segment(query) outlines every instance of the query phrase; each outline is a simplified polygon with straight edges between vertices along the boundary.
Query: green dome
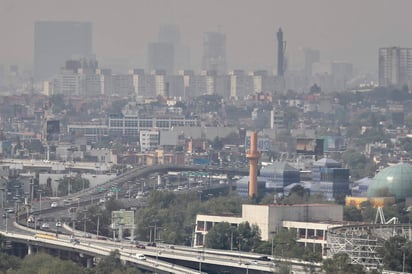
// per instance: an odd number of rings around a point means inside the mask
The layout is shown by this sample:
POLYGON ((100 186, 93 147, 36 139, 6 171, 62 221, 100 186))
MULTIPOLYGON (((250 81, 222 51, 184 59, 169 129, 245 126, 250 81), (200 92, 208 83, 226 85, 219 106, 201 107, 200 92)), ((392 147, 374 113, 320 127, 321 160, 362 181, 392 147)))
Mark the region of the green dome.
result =
POLYGON ((412 165, 405 163, 402 163, 386 168, 380 171, 372 180, 367 192, 368 197, 384 196, 385 193, 394 195, 397 199, 401 199, 412 196, 412 165))

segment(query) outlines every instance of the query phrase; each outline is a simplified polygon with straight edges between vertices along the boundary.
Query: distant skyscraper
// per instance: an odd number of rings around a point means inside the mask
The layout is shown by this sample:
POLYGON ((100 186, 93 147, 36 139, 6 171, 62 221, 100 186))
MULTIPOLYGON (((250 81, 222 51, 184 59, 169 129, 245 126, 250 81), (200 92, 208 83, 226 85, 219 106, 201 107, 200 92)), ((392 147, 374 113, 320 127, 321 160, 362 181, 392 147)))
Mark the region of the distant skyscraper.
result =
POLYGON ((173 44, 160 42, 154 43, 149 43, 148 50, 148 68, 150 71, 155 70, 163 70, 167 72, 167 74, 174 74, 174 48, 173 44))
POLYGON ((160 26, 158 34, 158 42, 167 43, 174 45, 176 45, 180 44, 180 33, 179 29, 176 25, 170 24, 166 24, 160 26))
POLYGON ((392 47, 388 48, 379 48, 379 85, 382 86, 399 85, 397 86, 410 84, 412 81, 412 48, 407 48, 392 47))
POLYGON ((312 75, 312 68, 314 63, 316 63, 320 62, 320 51, 316 49, 305 48, 304 51, 304 73, 306 78, 309 79, 312 75))
POLYGON ((219 74, 226 74, 226 38, 225 34, 217 32, 205 32, 203 40, 203 48, 202 69, 204 70, 211 71, 215 71, 219 74))
POLYGON ((286 41, 283 40, 283 33, 281 28, 280 27, 277 33, 278 48, 278 52, 277 75, 280 76, 284 76, 285 68, 285 55, 286 45, 286 41))
POLYGON ((92 24, 88 22, 47 21, 39 21, 35 23, 34 36, 34 76, 37 81, 47 80, 49 79, 59 72, 60 68, 64 66, 66 60, 73 58, 88 58, 92 57, 92 24))
POLYGON ((163 43, 167 43, 173 45, 174 55, 174 69, 180 70, 183 69, 188 69, 190 66, 190 55, 189 48, 181 44, 181 37, 179 28, 175 25, 171 24, 160 25, 158 36, 158 42, 163 43))

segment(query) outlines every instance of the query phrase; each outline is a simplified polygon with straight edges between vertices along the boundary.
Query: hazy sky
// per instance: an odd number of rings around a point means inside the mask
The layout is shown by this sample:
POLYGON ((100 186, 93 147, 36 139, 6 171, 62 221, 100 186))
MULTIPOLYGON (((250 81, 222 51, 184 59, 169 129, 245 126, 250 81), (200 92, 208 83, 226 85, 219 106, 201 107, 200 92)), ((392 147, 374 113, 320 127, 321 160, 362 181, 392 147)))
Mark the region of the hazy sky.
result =
POLYGON ((227 48, 228 68, 271 69, 275 68, 276 32, 280 26, 284 31, 284 37, 287 42, 287 54, 290 68, 301 62, 299 53, 301 48, 307 47, 320 49, 322 61, 348 61, 354 63, 357 68, 373 71, 377 70, 377 51, 379 47, 393 46, 412 47, 412 35, 410 13, 412 6, 412 0, 175 0, 0 0, 0 63, 14 63, 31 65, 33 61, 33 39, 34 21, 39 20, 70 20, 91 21, 93 25, 93 49, 100 63, 107 66, 116 66, 121 63, 126 67, 145 67, 147 43, 156 40, 160 23, 174 23, 180 28, 182 43, 190 47, 192 65, 197 70, 200 66, 203 32, 220 30, 227 34, 227 48))

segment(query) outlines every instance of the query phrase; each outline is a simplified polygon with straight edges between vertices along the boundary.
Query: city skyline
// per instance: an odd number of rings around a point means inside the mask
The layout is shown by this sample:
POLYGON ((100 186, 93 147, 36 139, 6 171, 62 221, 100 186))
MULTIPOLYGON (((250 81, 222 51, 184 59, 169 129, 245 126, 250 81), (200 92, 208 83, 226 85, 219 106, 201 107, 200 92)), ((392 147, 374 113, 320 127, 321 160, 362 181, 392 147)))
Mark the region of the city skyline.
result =
POLYGON ((389 1, 380 1, 367 0, 360 2, 352 0, 343 2, 322 0, 304 1, 282 1, 260 0, 256 2, 227 0, 223 1, 214 0, 199 2, 184 0, 141 0, 137 1, 125 0, 118 3, 107 1, 66 1, 38 0, 34 2, 0 0, 0 33, 3 38, 0 47, 0 63, 21 65, 31 67, 33 63, 34 21, 54 20, 69 21, 90 21, 93 26, 93 47, 94 53, 102 66, 126 69, 137 67, 144 68, 146 64, 147 45, 157 39, 160 26, 164 24, 174 24, 179 28, 182 45, 186 45, 190 50, 191 68, 197 70, 201 68, 203 32, 220 31, 226 35, 227 69, 264 69, 276 72, 276 32, 281 26, 287 43, 286 56, 289 70, 303 66, 302 48, 311 48, 320 50, 322 62, 345 61, 352 63, 360 70, 377 71, 377 58, 378 48, 395 46, 412 47, 412 41, 406 20, 412 2, 405 0, 396 1, 396 5, 389 1))

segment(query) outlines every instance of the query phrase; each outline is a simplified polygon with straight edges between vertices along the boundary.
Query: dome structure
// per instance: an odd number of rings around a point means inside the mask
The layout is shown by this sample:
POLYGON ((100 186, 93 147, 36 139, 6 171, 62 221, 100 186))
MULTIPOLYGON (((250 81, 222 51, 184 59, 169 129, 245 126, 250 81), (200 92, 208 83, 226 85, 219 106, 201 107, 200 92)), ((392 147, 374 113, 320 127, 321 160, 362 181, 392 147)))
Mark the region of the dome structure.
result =
POLYGON ((408 197, 412 197, 412 165, 405 163, 400 163, 393 166, 388 167, 380 171, 372 180, 367 192, 367 197, 376 197, 383 196, 394 195, 396 199, 402 199, 408 197))

